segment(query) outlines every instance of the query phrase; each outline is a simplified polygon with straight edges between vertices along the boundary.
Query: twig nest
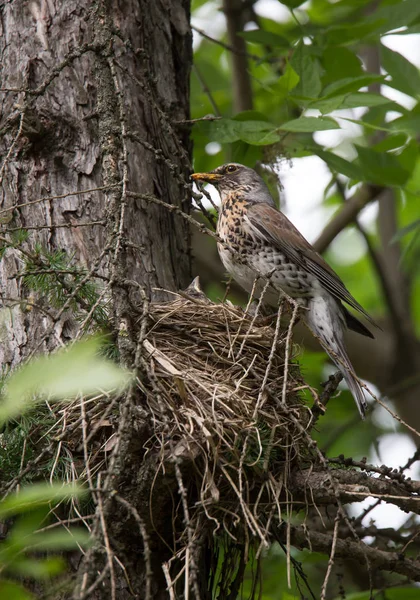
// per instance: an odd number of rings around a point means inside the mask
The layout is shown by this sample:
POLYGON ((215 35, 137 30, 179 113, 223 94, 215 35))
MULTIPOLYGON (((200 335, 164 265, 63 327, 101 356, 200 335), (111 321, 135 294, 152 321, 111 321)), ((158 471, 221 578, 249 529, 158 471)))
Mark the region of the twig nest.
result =
POLYGON ((291 332, 280 327, 280 317, 275 316, 271 325, 264 318, 250 315, 229 303, 215 304, 197 294, 194 298, 178 294, 172 302, 151 305, 149 314, 151 325, 144 342, 145 360, 153 386, 145 386, 148 405, 152 415, 155 433, 148 441, 148 451, 159 452, 166 470, 171 461, 185 467, 183 473, 196 476, 196 519, 210 519, 216 529, 222 526, 235 540, 239 523, 261 542, 265 541, 265 525, 268 515, 279 508, 279 486, 284 492, 287 487, 287 475, 293 462, 301 455, 308 456, 307 428, 310 421, 310 412, 298 394, 304 386, 291 348, 291 332))

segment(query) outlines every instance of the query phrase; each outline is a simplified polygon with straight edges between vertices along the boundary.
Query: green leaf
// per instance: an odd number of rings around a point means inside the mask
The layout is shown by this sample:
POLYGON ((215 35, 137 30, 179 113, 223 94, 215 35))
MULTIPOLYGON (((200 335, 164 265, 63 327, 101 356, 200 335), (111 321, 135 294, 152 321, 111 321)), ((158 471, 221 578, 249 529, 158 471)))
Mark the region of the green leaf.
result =
POLYGON ((317 24, 328 25, 335 23, 346 21, 350 22, 355 12, 360 7, 364 8, 366 4, 366 0, 342 0, 339 2, 330 2, 322 0, 313 0, 306 9, 306 11, 311 21, 313 21, 317 24))
POLYGON ((416 34, 420 33, 420 22, 419 24, 415 24, 409 27, 404 28, 403 30, 401 29, 397 31, 393 31, 393 35, 401 35, 399 36, 405 35, 409 35, 416 34))
POLYGON ((237 122, 231 119, 221 119, 213 122, 201 122, 196 124, 195 129, 203 132, 207 132, 209 140, 216 141, 222 144, 225 143, 232 143, 239 140, 238 129, 237 122))
POLYGON ((278 0, 282 3, 281 4, 286 6, 291 9, 294 9, 302 5, 307 0, 278 0))
POLYGON ((37 530, 41 527, 47 516, 50 508, 50 504, 44 503, 39 505, 31 504, 31 508, 21 513, 15 521, 12 529, 4 543, 0 545, 0 563, 9 560, 11 563, 19 553, 24 549, 26 544, 30 544, 32 538, 37 530))
POLYGON ((43 559, 33 559, 19 556, 14 558, 13 562, 7 570, 22 577, 30 577, 36 579, 43 579, 50 578, 57 575, 66 569, 66 563, 64 559, 60 557, 50 557, 43 559))
POLYGON ((313 54, 313 49, 311 46, 307 46, 301 41, 296 48, 290 61, 290 63, 294 70, 300 78, 299 82, 294 91, 295 95, 308 98, 317 98, 322 88, 321 77, 321 67, 318 59, 313 54))
POLYGON ((277 142, 281 139, 275 130, 275 126, 271 123, 263 120, 259 121, 255 120, 240 120, 244 117, 242 113, 233 119, 222 119, 209 124, 209 135, 211 139, 223 143, 232 143, 240 140, 253 145, 269 145, 277 142))
POLYGON ((278 134, 274 130, 274 125, 265 121, 249 121, 237 122, 237 131, 239 140, 241 140, 252 145, 269 145, 278 142, 280 138, 278 134))
POLYGON ((192 0, 191 9, 192 12, 196 11, 199 8, 207 2, 209 0, 192 0))
POLYGON ((393 86, 394 87, 402 92, 415 97, 420 94, 420 73, 416 66, 414 65, 403 56, 397 52, 391 50, 382 44, 381 46, 380 52, 382 65, 391 77, 393 86))
POLYGON ((289 92, 297 86, 300 80, 300 78, 293 68, 290 63, 288 63, 284 72, 284 73, 272 87, 273 92, 275 93, 277 97, 283 99, 287 96, 289 92))
POLYGON ((415 207, 415 211, 407 218, 406 224, 410 223, 417 217, 418 211, 418 205, 420 193, 420 158, 419 158, 411 176, 405 187, 405 192, 409 194, 412 200, 412 201, 407 203, 407 209, 408 206, 415 207))
POLYGON ((255 110, 247 110, 236 114, 233 118, 234 121, 261 121, 269 125, 273 130, 274 126, 270 121, 267 116, 260 112, 255 110))
POLYGON ((52 355, 33 359, 13 373, 7 383, 6 392, 3 401, 0 405, 0 422, 11 418, 19 414, 31 405, 34 396, 44 395, 54 399, 73 397, 79 394, 90 394, 103 390, 107 391, 120 390, 130 381, 131 375, 111 361, 99 356, 101 341, 97 336, 86 340, 78 342, 52 355))
POLYGON ((238 35, 243 38, 248 42, 270 46, 290 49, 290 41, 283 37, 277 34, 267 31, 260 29, 255 29, 255 30, 239 32, 238 35))
POLYGON ((34 533, 26 547, 27 550, 51 551, 70 550, 75 549, 79 546, 86 547, 90 540, 90 536, 87 530, 73 528, 68 531, 63 528, 55 530, 51 530, 47 532, 34 533))
POLYGON ((420 219, 418 219, 406 226, 397 231, 397 232, 393 237, 391 241, 391 243, 395 242, 406 236, 408 234, 414 231, 419 228, 420 228, 420 219))
POLYGON ((21 585, 17 583, 10 581, 4 580, 0 580, 0 598, 10 600, 33 600, 34 596, 30 593, 21 585))
POLYGON ((408 171, 411 177, 417 161, 418 155, 418 144, 416 140, 411 140, 399 153, 395 155, 402 167, 408 171))
POLYGON ((405 145, 408 137, 404 133, 400 133, 395 135, 390 135, 386 137, 382 140, 373 146, 371 147, 378 152, 386 152, 398 148, 405 145))
POLYGON ((371 107, 378 106, 391 103, 389 99, 379 94, 367 92, 357 92, 346 95, 340 108, 343 109, 361 107, 371 107))
POLYGON ((351 93, 328 97, 322 97, 312 102, 308 106, 308 108, 314 108, 320 110, 323 114, 331 112, 334 110, 361 107, 365 106, 368 107, 380 106, 393 103, 387 98, 378 94, 363 92, 354 92, 356 93, 351 93))
POLYGON ((355 42, 360 44, 360 40, 367 40, 380 29, 380 21, 376 20, 372 22, 367 21, 363 23, 359 21, 356 23, 352 23, 330 27, 326 33, 325 39, 325 43, 330 46, 344 46, 349 45, 355 42))
POLYGON ((347 48, 336 46, 334 47, 328 46, 324 51, 321 58, 322 66, 326 69, 322 79, 324 86, 344 78, 353 78, 363 75, 362 63, 358 56, 353 52, 347 48))
POLYGON ((330 84, 323 90, 323 96, 326 97, 339 95, 357 91, 361 88, 376 82, 383 81, 385 76, 377 75, 367 74, 356 77, 341 79, 330 84))
POLYGON ((397 157, 385 152, 377 152, 369 148, 355 145, 359 159, 359 165, 363 173, 366 180, 380 185, 401 186, 405 184, 411 173, 402 167, 397 157))
POLYGON ((417 136, 420 130, 420 115, 407 115, 398 118, 388 123, 390 129, 396 131, 401 131, 413 136, 417 136))
MULTIPOLYGON (((7 564, 7 569, 15 571, 16 562, 20 556, 29 551, 38 551, 65 550, 74 549, 80 546, 87 546, 90 540, 90 536, 86 529, 74 528, 68 530, 59 524, 54 529, 50 529, 38 531, 46 519, 51 503, 29 509, 16 520, 16 522, 4 543, 0 544, 0 564, 7 564)), ((31 507, 35 507, 32 503, 31 507)))
POLYGON ((370 122, 365 120, 365 117, 363 120, 347 118, 341 116, 337 118, 339 118, 346 121, 357 124, 368 129, 369 130, 391 133, 392 131, 389 126, 385 125, 381 125, 376 123, 370 122))
POLYGON ((0 518, 3 519, 19 514, 43 505, 56 504, 63 500, 67 500, 71 498, 80 497, 88 493, 82 486, 55 484, 37 483, 30 486, 22 488, 20 491, 10 495, 0 502, 0 518))
POLYGON ((416 0, 405 0, 403 1, 399 1, 392 5, 384 6, 380 7, 372 14, 371 19, 378 23, 377 32, 385 32, 407 26, 420 16, 420 3, 416 0))
POLYGON ((318 109, 322 114, 326 114, 338 109, 341 108, 343 102, 346 96, 342 95, 340 96, 336 96, 329 98, 321 98, 312 102, 308 104, 308 108, 318 109))
POLYGON ((315 151, 318 156, 327 163, 331 170, 342 174, 348 177, 348 178, 360 181, 363 180, 363 174, 361 170, 357 164, 350 162, 335 154, 331 152, 319 149, 315 151))
POLYGON ((239 132, 239 139, 242 141, 252 145, 261 146, 270 145, 278 142, 280 138, 277 132, 273 130, 273 125, 270 129, 262 127, 260 123, 251 121, 244 123, 239 132))
POLYGON ((230 160, 243 164, 247 166, 254 167, 257 162, 263 160, 262 155, 262 146, 252 145, 249 144, 240 140, 233 143, 230 147, 231 157, 230 155, 230 160))
POLYGON ((310 133, 318 131, 337 129, 341 129, 336 121, 329 117, 300 117, 300 118, 289 121, 280 125, 279 129, 285 131, 293 132, 310 133))

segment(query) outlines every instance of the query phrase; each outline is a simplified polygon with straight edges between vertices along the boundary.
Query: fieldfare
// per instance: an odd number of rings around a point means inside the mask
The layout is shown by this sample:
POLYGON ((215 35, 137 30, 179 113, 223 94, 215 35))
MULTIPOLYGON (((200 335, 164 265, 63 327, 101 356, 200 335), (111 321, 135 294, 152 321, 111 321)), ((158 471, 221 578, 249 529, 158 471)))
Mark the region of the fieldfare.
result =
POLYGON ((211 183, 219 191, 222 203, 217 226, 219 255, 226 269, 245 290, 259 296, 265 288, 264 302, 277 307, 281 293, 285 293, 304 307, 303 316, 309 328, 316 336, 333 361, 342 372, 359 410, 361 417, 364 418, 367 405, 362 387, 355 376, 344 345, 344 331, 347 327, 363 335, 373 338, 371 332, 343 305, 342 300, 358 311, 374 326, 374 321, 349 292, 340 278, 286 217, 277 208, 263 179, 252 169, 237 163, 230 163, 219 167, 208 173, 196 173, 191 176, 193 180, 211 183))

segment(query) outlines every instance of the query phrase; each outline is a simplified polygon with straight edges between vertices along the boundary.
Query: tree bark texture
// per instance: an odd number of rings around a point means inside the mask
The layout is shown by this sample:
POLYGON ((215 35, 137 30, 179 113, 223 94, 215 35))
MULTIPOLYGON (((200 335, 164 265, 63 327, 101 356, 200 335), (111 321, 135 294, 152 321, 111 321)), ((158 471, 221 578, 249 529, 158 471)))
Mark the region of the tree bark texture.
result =
MULTIPOLYGON (((0 359, 3 369, 13 368, 36 352, 50 352, 81 333, 69 302, 75 300, 88 328, 93 308, 80 300, 76 286, 69 291, 69 301, 60 307, 50 306, 41 293, 28 289, 20 275, 29 257, 37 256, 43 270, 45 255, 62 250, 76 268, 83 267, 86 281, 98 281, 99 298, 106 301, 114 327, 119 333, 119 349, 123 362, 133 368, 142 304, 150 298, 166 298, 166 290, 184 289, 190 280, 190 236, 187 222, 176 214, 149 201, 155 197, 189 212, 190 132, 182 122, 189 118, 189 77, 192 55, 188 0, 110 0, 18 1, 1 4, 0 69, 1 86, 0 197, 1 237, 4 250, 0 266, 2 304, 6 308, 0 359), (20 228, 28 230, 28 239, 17 244, 13 237, 20 228)), ((121 402, 120 442, 103 498, 97 498, 98 510, 109 524, 106 532, 99 526, 98 544, 89 553, 79 569, 84 575, 77 597, 110 598, 142 597, 146 575, 143 542, 135 516, 136 509, 146 514, 150 498, 150 485, 158 466, 151 460, 140 467, 139 448, 150 431, 140 431, 132 426, 133 413, 140 414, 132 393, 121 402), (109 576, 89 589, 107 562, 103 537, 108 534, 125 570, 117 569, 110 589, 109 576), (108 497, 111 488, 126 498, 119 502, 108 497)), ((165 559, 165 543, 150 540, 153 598, 168 597, 160 563, 165 559)), ((156 487, 162 508, 162 530, 166 530, 164 506, 170 499, 171 476, 169 482, 156 487)))
MULTIPOLYGON (((128 198, 126 190, 159 197, 188 211, 189 195, 184 183, 189 171, 189 144, 187 130, 175 122, 188 118, 189 71, 191 63, 191 36, 189 26, 189 3, 185 0, 170 1, 58 2, 41 0, 29 3, 22 1, 4 3, 1 9, 1 144, 1 219, 3 232, 29 227, 29 239, 23 247, 31 251, 37 243, 52 252, 63 248, 78 263, 105 277, 112 272, 113 288, 125 279, 139 282, 149 291, 160 288, 172 290, 185 286, 189 281, 190 264, 188 227, 182 219, 144 200, 128 198)), ((0 266, 3 302, 11 308, 0 352, 1 364, 13 367, 35 350, 49 350, 74 335, 75 325, 68 311, 64 311, 56 323, 48 318, 48 306, 43 305, 44 313, 21 300, 28 296, 17 275, 22 268, 23 256, 19 249, 8 248, 0 266)), ((30 296, 31 303, 37 304, 38 297, 30 296)), ((125 298, 127 288, 120 288, 125 298)))

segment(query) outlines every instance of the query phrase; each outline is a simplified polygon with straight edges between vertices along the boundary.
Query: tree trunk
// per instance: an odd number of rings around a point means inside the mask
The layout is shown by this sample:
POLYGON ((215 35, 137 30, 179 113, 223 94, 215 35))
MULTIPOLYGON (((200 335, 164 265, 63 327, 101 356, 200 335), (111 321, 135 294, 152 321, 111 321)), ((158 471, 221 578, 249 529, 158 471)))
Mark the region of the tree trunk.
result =
MULTIPOLYGON (((189 212, 190 195, 188 186, 190 142, 188 126, 182 123, 189 117, 189 77, 192 55, 188 0, 106 0, 92 3, 85 0, 41 1, 3 3, 1 10, 1 172, 1 233, 4 249, 0 269, 2 302, 8 309, 0 353, 3 369, 13 368, 36 352, 49 352, 93 327, 97 307, 106 300, 113 329, 119 333, 118 346, 123 362, 130 367, 139 366, 135 359, 143 307, 149 297, 164 299, 167 290, 183 289, 190 281, 190 235, 186 220, 152 201, 157 198, 189 212), (64 266, 53 285, 61 286, 62 298, 55 306, 50 292, 34 288, 20 275, 29 268, 35 273, 46 270, 48 260, 57 260, 58 252, 64 266), (96 282, 96 296, 89 302, 84 295, 85 283, 96 282), (28 238, 16 237, 20 228, 28 231, 28 238)), ((158 466, 152 462, 141 463, 141 446, 150 431, 134 429, 131 416, 141 414, 140 399, 132 391, 121 402, 119 440, 103 495, 97 497, 99 523, 104 514, 109 527, 99 535, 98 546, 90 550, 80 569, 85 575, 78 592, 82 598, 107 562, 106 550, 109 539, 119 562, 111 562, 112 577, 107 576, 88 597, 119 598, 143 597, 146 568, 141 556, 144 544, 135 515, 147 515, 151 482, 158 466), (111 499, 110 490, 117 490, 127 504, 111 499)), ((168 526, 164 511, 174 479, 171 475, 160 485, 162 513, 161 534, 150 540, 153 598, 168 597, 161 565, 168 551, 164 540, 168 526)))
MULTIPOLYGON (((3 233, 29 227, 29 238, 23 247, 30 251, 37 242, 51 252, 62 249, 78 263, 104 276, 114 267, 114 284, 124 278, 138 282, 149 290, 156 288, 177 289, 188 283, 190 271, 189 232, 184 220, 147 201, 127 196, 127 191, 156 196, 185 209, 189 208, 189 194, 184 185, 189 172, 189 145, 187 129, 176 123, 188 117, 188 84, 191 59, 188 1, 150 3, 145 1, 92 3, 69 1, 65 3, 7 3, 2 6, 1 69, 2 103, 1 190, 3 233)), ((15 304, 10 317, 7 340, 1 345, 2 363, 14 366, 36 349, 51 349, 68 336, 69 314, 65 312, 53 328, 50 320, 29 305, 15 304)), ((24 257, 20 251, 9 247, 1 264, 2 293, 8 306, 28 297, 16 275, 22 267, 24 257)))

